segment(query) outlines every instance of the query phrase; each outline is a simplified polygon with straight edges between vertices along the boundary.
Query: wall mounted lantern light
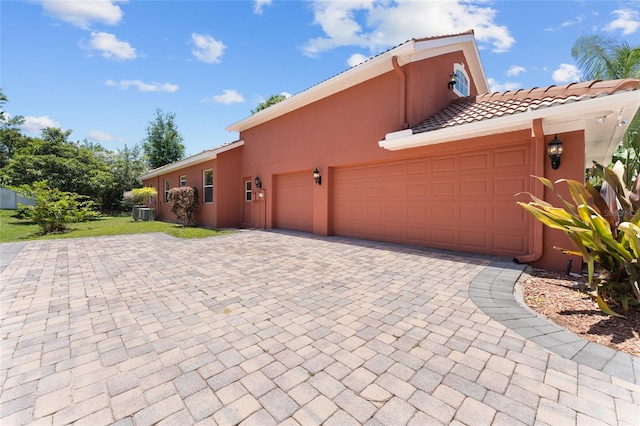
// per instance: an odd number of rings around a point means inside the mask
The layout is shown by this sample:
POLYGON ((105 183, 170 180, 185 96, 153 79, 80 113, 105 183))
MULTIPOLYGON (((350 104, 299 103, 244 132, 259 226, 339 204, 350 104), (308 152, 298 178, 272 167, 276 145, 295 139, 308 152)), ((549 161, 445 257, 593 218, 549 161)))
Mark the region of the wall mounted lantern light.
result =
POLYGON ((452 91, 457 81, 457 78, 455 73, 453 73, 450 75, 450 79, 448 83, 448 89, 452 91))
POLYGON ((558 138, 556 134, 555 137, 548 143, 547 152, 551 160, 551 165, 554 170, 558 169, 560 165, 560 160, 563 153, 563 146, 562 142, 558 138))
POLYGON ((258 189, 260 189, 262 188, 262 184, 261 180, 259 176, 256 176, 254 181, 255 185, 258 189))
POLYGON ((319 171, 316 167, 315 170, 313 172, 313 178, 315 182, 317 185, 321 185, 321 176, 319 171))

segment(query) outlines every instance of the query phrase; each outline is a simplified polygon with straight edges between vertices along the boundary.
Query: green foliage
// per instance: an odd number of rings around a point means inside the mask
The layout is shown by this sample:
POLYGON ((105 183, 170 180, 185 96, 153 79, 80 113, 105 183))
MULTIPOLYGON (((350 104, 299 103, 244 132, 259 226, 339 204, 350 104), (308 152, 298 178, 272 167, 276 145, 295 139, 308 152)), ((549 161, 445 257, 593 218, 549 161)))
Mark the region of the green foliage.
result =
POLYGON ((176 214, 178 221, 185 226, 192 226, 196 224, 196 216, 198 208, 198 195, 197 188, 188 187, 170 188, 168 195, 168 199, 171 211, 176 214))
POLYGON ((18 214, 29 218, 34 223, 39 225, 43 234, 66 231, 69 223, 85 221, 100 216, 95 210, 95 203, 87 197, 73 193, 60 191, 56 188, 51 188, 46 181, 39 181, 30 186, 23 186, 20 190, 21 193, 35 200, 35 205, 20 205, 18 214))
POLYGON ((254 114, 271 106, 287 99, 287 97, 284 93, 279 95, 272 95, 264 101, 258 104, 255 109, 251 110, 251 113, 254 114))
POLYGON ((632 47, 625 41, 620 41, 604 35, 588 35, 579 37, 574 44, 571 53, 586 80, 599 79, 606 80, 628 78, 640 78, 640 46, 632 47))
POLYGON ((24 122, 24 117, 19 115, 13 117, 9 117, 4 110, 4 106, 8 101, 7 97, 0 88, 0 128, 14 128, 23 124, 24 122))
POLYGON ((610 183, 622 207, 620 211, 616 208, 611 208, 597 190, 588 183, 584 186, 580 182, 562 179, 555 183, 566 183, 572 200, 567 200, 560 195, 551 181, 541 177, 537 177, 545 186, 555 193, 563 207, 556 207, 529 194, 532 200, 528 203, 517 202, 526 210, 546 226, 563 231, 575 246, 574 250, 560 249, 563 253, 580 256, 588 266, 591 294, 596 300, 602 311, 610 315, 618 315, 610 309, 605 300, 618 302, 626 312, 629 303, 640 304, 640 214, 630 201, 617 177, 607 169, 601 168, 604 180, 610 183))
POLYGON ((147 158, 149 166, 154 169, 179 160, 184 157, 185 149, 182 136, 178 132, 174 113, 168 113, 164 114, 159 108, 155 110, 156 117, 150 122, 146 129, 146 136, 143 141, 143 148, 147 158))
POLYGON ((71 192, 91 197, 101 201, 105 193, 109 192, 113 184, 113 177, 108 165, 101 156, 97 155, 94 148, 88 147, 67 140, 72 131, 65 131, 55 128, 48 128, 42 130, 42 138, 32 138, 28 144, 16 152, 8 163, 3 169, 6 183, 13 186, 28 185, 46 179, 50 186, 64 192, 71 192))
POLYGON ((130 191, 124 192, 124 199, 132 204, 132 217, 135 222, 139 219, 139 207, 143 202, 149 198, 157 195, 157 190, 152 187, 144 187, 140 188, 135 188, 130 191))

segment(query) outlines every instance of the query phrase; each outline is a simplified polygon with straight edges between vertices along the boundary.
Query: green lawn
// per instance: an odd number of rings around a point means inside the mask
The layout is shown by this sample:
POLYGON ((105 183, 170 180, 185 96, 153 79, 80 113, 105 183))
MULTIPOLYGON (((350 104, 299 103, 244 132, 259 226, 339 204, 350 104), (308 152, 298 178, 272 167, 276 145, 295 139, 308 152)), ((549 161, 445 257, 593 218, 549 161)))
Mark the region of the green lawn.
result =
POLYGON ((187 227, 179 227, 172 223, 157 221, 133 221, 130 215, 126 216, 108 216, 95 220, 79 223, 70 224, 70 231, 63 233, 57 233, 45 235, 41 235, 39 226, 33 224, 28 220, 15 219, 16 210, 0 210, 0 243, 41 239, 77 238, 84 237, 161 232, 180 238, 200 238, 214 236, 233 231, 226 231, 187 227))

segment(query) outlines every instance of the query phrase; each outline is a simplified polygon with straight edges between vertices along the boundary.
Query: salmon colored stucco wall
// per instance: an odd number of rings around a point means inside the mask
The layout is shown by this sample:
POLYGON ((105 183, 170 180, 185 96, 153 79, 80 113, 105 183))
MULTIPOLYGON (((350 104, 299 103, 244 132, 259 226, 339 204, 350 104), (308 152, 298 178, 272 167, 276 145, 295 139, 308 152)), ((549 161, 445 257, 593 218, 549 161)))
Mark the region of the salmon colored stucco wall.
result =
MULTIPOLYGON (((469 70, 463 52, 455 52, 421 61, 409 63, 404 69, 408 86, 407 97, 407 119, 410 127, 417 125, 426 118, 436 113, 458 97, 454 92, 449 90, 447 85, 455 63, 463 64, 466 70, 469 70)), ((469 74, 470 96, 478 95, 477 89, 469 74)))
MULTIPOLYGON (((561 158, 561 164, 557 170, 552 169, 550 161, 546 156, 544 171, 545 177, 554 182, 560 179, 570 179, 583 182, 585 178, 584 157, 585 147, 583 130, 569 133, 558 134, 558 138, 563 142, 564 152, 561 158)), ((544 248, 543 255, 538 261, 534 262, 534 266, 546 269, 562 271, 566 269, 568 260, 572 258, 572 270, 580 273, 582 261, 581 257, 566 255, 553 247, 559 247, 573 250, 574 246, 562 231, 551 229, 545 226, 543 234, 544 242, 544 248)), ((545 200, 557 206, 562 205, 550 189, 545 188, 545 200)), ((562 197, 571 200, 570 196, 565 183, 555 185, 562 197)), ((547 135, 544 143, 551 141, 555 135, 547 135)))
POLYGON ((219 154, 218 153, 214 170, 214 204, 212 207, 215 213, 215 221, 211 223, 210 227, 217 228, 227 228, 240 227, 242 195, 243 196, 240 172, 243 152, 244 147, 239 147, 219 154))
POLYGON ((379 148, 378 143, 387 133, 405 129, 405 103, 408 115, 415 121, 426 119, 425 103, 434 112, 449 104, 454 95, 447 89, 448 77, 453 70, 453 63, 463 61, 461 52, 428 59, 419 64, 413 63, 400 68, 406 77, 406 87, 402 82, 403 78, 395 71, 388 72, 374 79, 364 82, 275 119, 241 132, 240 139, 245 140, 241 176, 261 176, 266 200, 266 228, 274 227, 274 205, 270 191, 274 188, 273 175, 301 172, 309 172, 309 191, 313 191, 313 231, 318 234, 329 235, 329 167, 395 158, 398 154, 379 148), (420 78, 419 73, 432 68, 447 69, 447 74, 440 82, 433 72, 420 78), (323 185, 314 185, 310 172, 317 167, 323 176, 323 185))
POLYGON ((155 187, 159 194, 154 198, 154 202, 158 220, 174 222, 178 221, 175 214, 170 211, 169 204, 165 203, 164 188, 164 183, 165 179, 169 179, 169 189, 179 187, 180 181, 180 176, 186 175, 186 186, 197 188, 199 200, 198 223, 207 227, 215 227, 216 216, 215 205, 208 203, 203 203, 203 171, 207 169, 214 169, 214 197, 215 195, 215 181, 216 159, 157 176, 144 181, 142 185, 155 187))

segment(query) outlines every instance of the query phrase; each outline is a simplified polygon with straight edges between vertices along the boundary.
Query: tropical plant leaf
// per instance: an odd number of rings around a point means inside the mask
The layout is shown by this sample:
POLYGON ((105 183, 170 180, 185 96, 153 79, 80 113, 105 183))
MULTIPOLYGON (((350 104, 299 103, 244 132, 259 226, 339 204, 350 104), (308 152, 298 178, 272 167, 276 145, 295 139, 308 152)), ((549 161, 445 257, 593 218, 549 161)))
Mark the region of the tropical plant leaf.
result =
POLYGON ((623 315, 619 314, 612 310, 602 298, 600 295, 596 295, 596 301, 600 310, 604 313, 608 315, 625 319, 627 318, 623 315))

